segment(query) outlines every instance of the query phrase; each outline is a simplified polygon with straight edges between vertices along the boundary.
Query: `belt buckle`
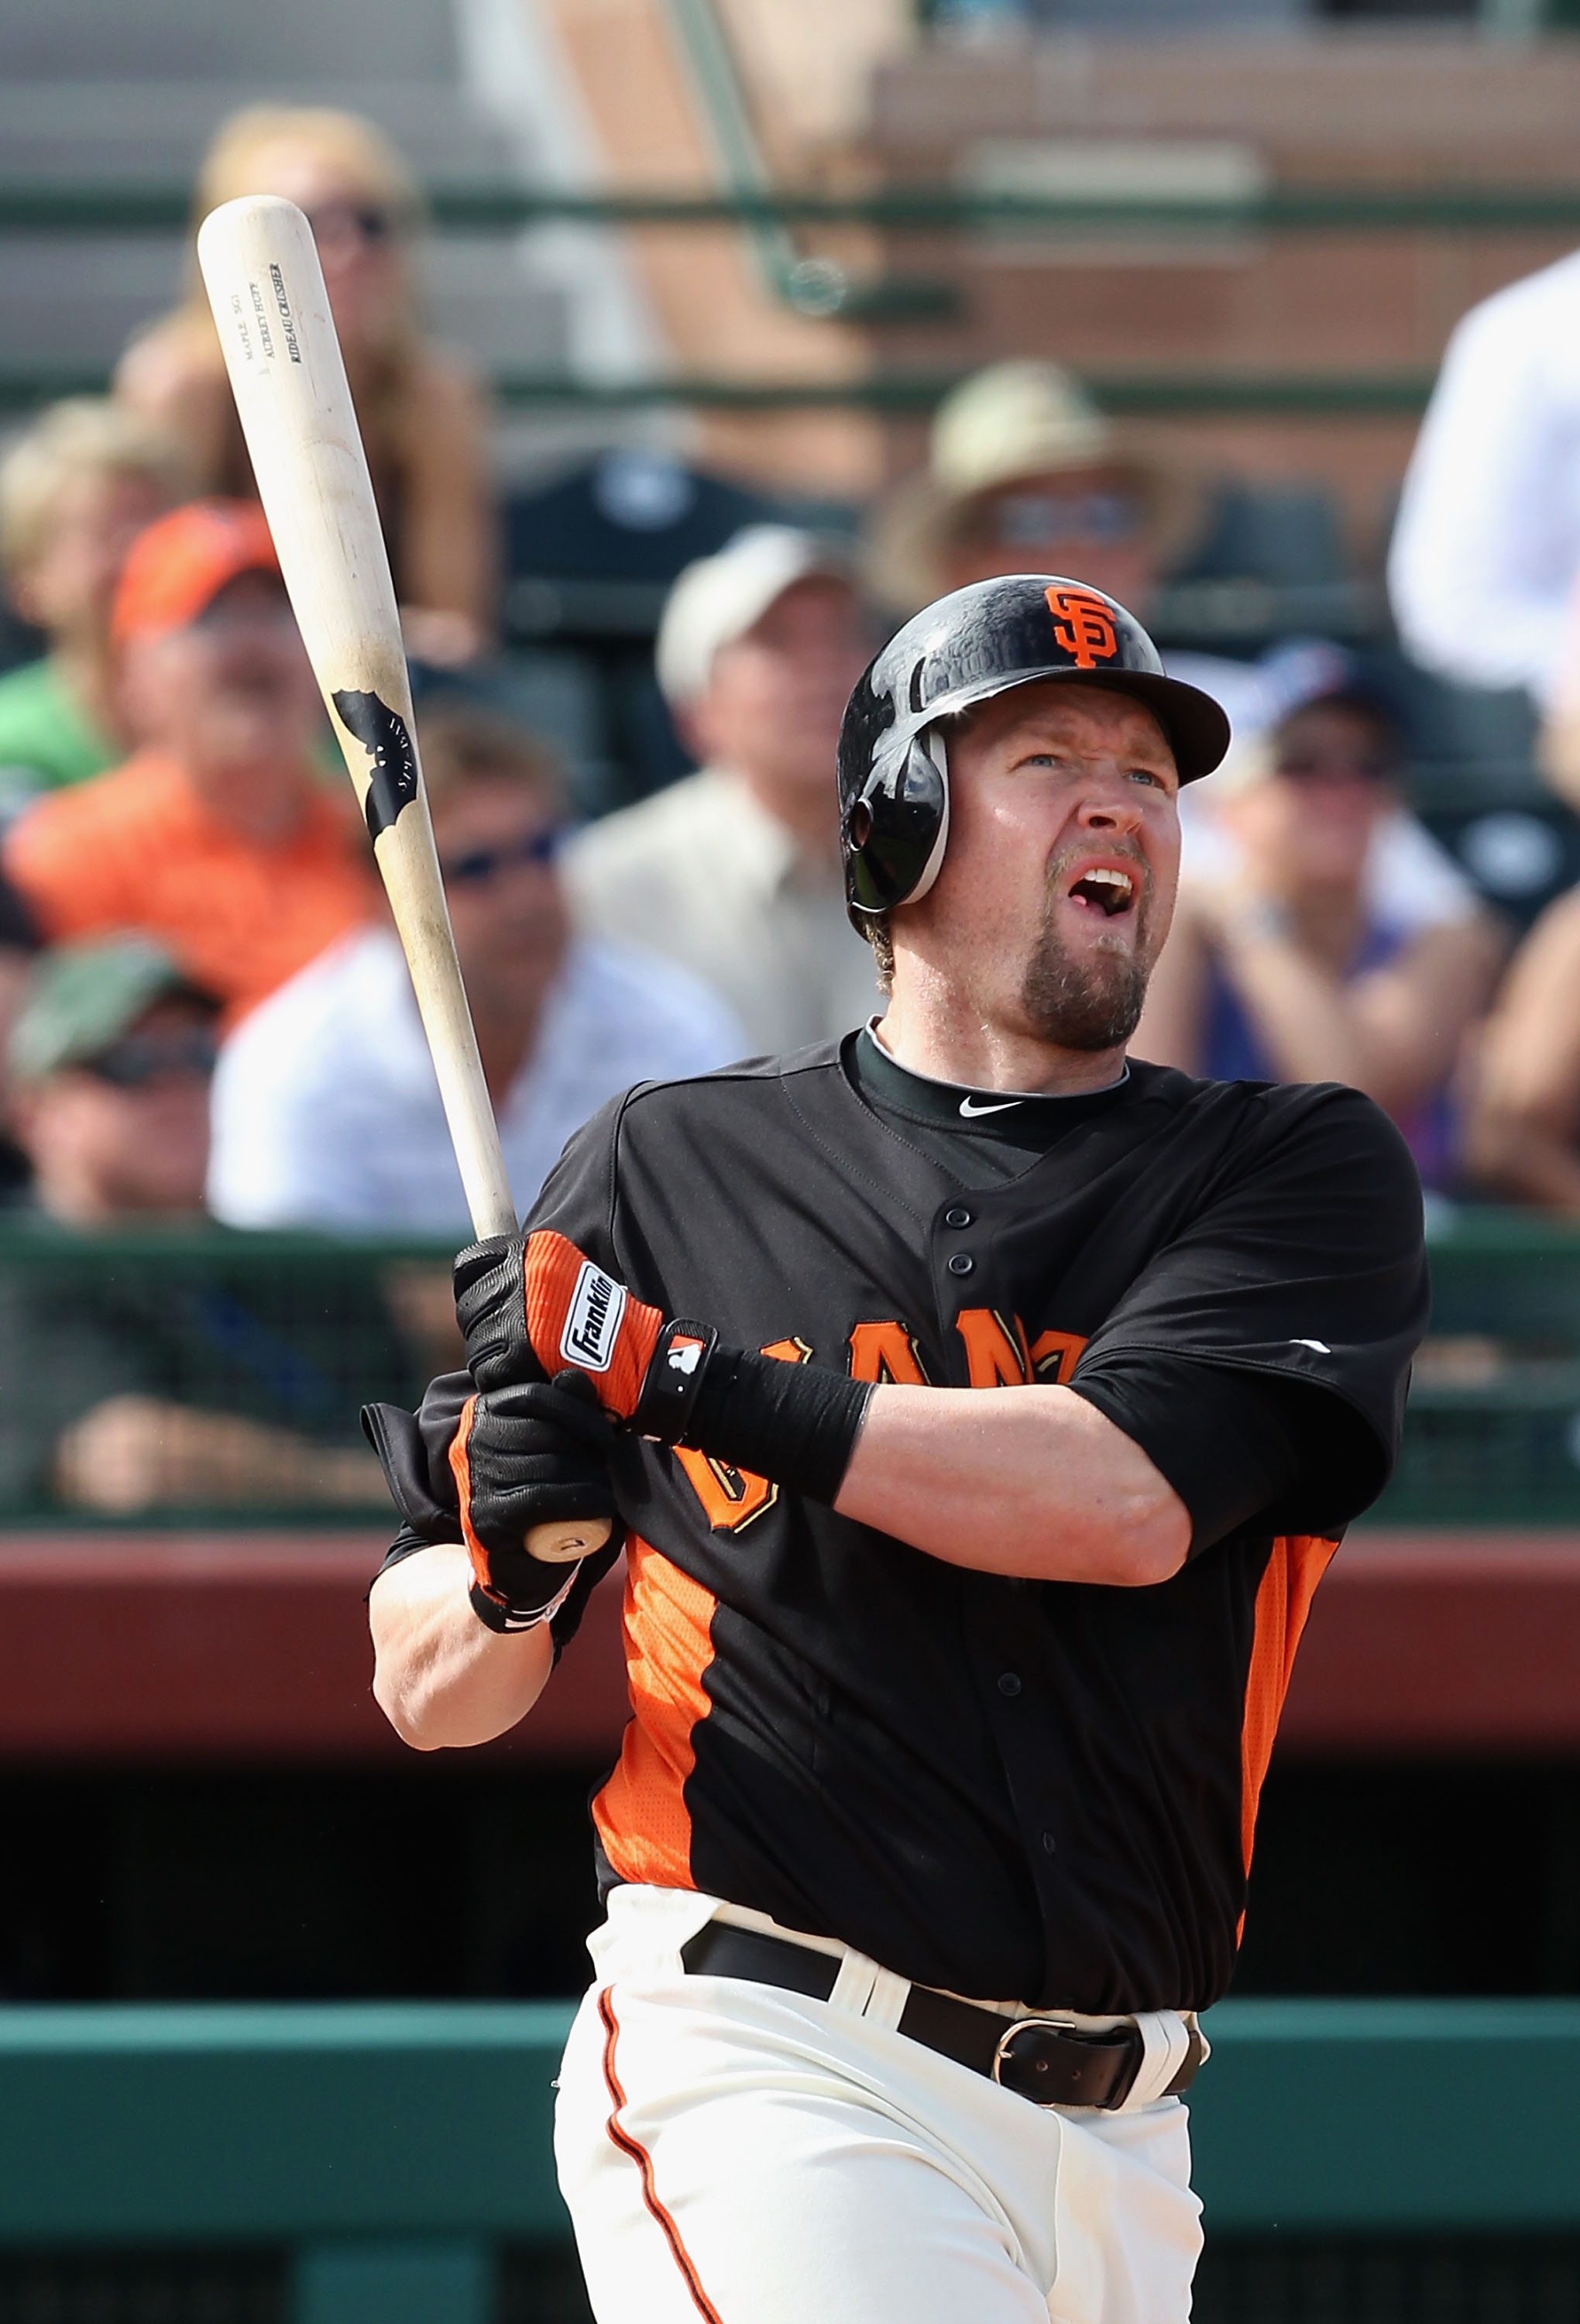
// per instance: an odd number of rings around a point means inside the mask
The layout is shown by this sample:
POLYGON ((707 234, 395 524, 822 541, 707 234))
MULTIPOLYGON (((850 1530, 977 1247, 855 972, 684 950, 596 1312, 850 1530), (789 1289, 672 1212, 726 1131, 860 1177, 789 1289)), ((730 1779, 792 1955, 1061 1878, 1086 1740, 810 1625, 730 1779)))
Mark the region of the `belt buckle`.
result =
POLYGON ((996 2046, 990 2070, 990 2079, 1002 2087, 1002 2067, 1010 2054, 1011 2047, 1017 2034, 1030 2028, 1045 2026, 1073 2034, 1079 2031, 1073 2015, 1058 2013, 1039 2013, 1015 2019, 1009 2023, 996 2046))

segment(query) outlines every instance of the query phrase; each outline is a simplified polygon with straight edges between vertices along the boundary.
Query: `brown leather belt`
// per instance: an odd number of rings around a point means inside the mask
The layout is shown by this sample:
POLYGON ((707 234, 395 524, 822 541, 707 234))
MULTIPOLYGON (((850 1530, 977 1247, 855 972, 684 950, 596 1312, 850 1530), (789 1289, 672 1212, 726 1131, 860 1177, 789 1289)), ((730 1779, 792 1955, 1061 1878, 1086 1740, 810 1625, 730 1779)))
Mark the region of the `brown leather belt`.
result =
MULTIPOLYGON (((898 2032, 1041 2106, 1081 2107, 1112 2110, 1124 2106, 1144 2061, 1144 2046, 1140 2030, 1133 2023, 1105 2033, 1085 2032, 1052 2015, 1013 2019, 921 1987, 912 1986, 899 2021, 898 2032)), ((838 1959, 791 1941, 713 1920, 682 1948, 681 1959, 687 1972, 772 1985, 823 2001, 830 2000, 841 1965, 838 1959)), ((1190 2085, 1205 2051, 1201 2038, 1193 2029, 1188 2054, 1162 2096, 1177 2096, 1190 2085)))

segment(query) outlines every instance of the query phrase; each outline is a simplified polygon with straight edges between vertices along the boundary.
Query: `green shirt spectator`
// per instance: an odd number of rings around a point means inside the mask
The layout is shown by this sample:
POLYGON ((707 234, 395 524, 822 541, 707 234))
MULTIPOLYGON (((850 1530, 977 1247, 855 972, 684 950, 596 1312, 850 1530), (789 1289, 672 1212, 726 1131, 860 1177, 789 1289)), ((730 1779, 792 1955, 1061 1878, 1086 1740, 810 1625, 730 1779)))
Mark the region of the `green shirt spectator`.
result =
POLYGON ((103 771, 124 757, 131 736, 120 731, 115 669, 109 639, 109 609, 124 558, 136 535, 182 494, 184 470, 179 450, 157 427, 104 399, 78 398, 52 406, 26 431, 0 466, 0 559, 12 602, 23 618, 45 633, 47 657, 0 678, 0 809, 35 792, 75 783, 103 771))
POLYGON ((124 754, 116 741, 99 725, 72 691, 68 675, 49 656, 0 676, 0 807, 41 788, 52 788, 80 781, 108 770, 124 754))

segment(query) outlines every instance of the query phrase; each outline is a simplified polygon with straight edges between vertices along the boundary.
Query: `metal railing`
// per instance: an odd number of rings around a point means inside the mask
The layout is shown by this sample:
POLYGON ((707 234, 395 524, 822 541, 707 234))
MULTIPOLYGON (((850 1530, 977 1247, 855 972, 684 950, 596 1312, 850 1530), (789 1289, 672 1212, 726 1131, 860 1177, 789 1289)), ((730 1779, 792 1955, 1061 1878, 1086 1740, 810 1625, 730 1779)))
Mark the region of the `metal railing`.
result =
MULTIPOLYGON (((115 1524, 307 1526, 385 1519, 388 1501, 357 1425, 364 1399, 415 1404, 429 1376, 460 1360, 449 1303, 449 1247, 429 1241, 237 1232, 187 1226, 97 1235, 0 1218, 0 1526, 115 1524), (152 1400, 179 1436, 188 1413, 214 1424, 166 1489, 116 1504, 113 1481, 126 1450, 114 1407, 125 1398, 152 1400)), ((1443 1224, 1432 1244, 1433 1331, 1418 1366, 1397 1473, 1374 1516, 1385 1523, 1580 1523, 1580 1231, 1528 1214, 1463 1209, 1443 1224)))
MULTIPOLYGON (((749 412, 796 410, 859 410, 899 416, 929 414, 969 373, 958 370, 880 371, 850 379, 691 374, 598 380, 568 374, 503 374, 493 381, 493 392, 506 408, 544 410, 558 406, 610 410, 670 406, 749 412)), ((1429 398, 1433 375, 1422 373, 1366 374, 1216 374, 1163 373, 1085 375, 1084 383, 1102 407, 1117 414, 1282 415, 1315 419, 1416 416, 1429 398)), ((61 396, 103 392, 108 375, 101 369, 18 369, 0 370, 0 411, 23 412, 61 396)))
MULTIPOLYGON (((551 188, 511 185, 434 186, 425 198, 428 216, 441 231, 511 233, 534 225, 564 222, 624 227, 684 227, 784 226, 860 226, 887 233, 975 234, 986 228, 1032 227, 1083 238, 1096 232, 1151 236, 1174 230, 1188 235, 1229 225, 1253 233, 1567 233, 1580 228, 1580 183, 1571 188, 1449 184, 1394 189, 1318 185, 1276 189, 1239 198, 1158 200, 975 190, 946 184, 896 186, 863 193, 830 193, 814 188, 629 189, 590 194, 551 188)), ((185 186, 139 183, 49 186, 0 181, 0 231, 109 235, 183 232, 191 223, 190 192, 185 186)))
MULTIPOLYGON (((1396 189, 1330 185, 1276 188, 1223 198, 1086 198, 914 183, 856 193, 773 186, 757 148, 744 97, 712 0, 670 0, 672 20, 702 92, 727 185, 722 190, 648 187, 589 193, 509 184, 436 185, 427 195, 427 216, 442 233, 505 233, 561 222, 623 229, 739 227, 767 294, 808 317, 862 323, 949 318, 958 307, 958 286, 946 279, 893 272, 857 281, 834 260, 800 253, 793 229, 859 227, 893 238, 1006 235, 1188 241, 1198 235, 1570 234, 1580 232, 1580 186, 1442 185, 1396 189)), ((885 371, 852 380, 694 374, 604 381, 547 374, 506 376, 495 383, 500 400, 510 408, 678 406, 749 411, 825 408, 927 413, 957 382, 959 371, 885 371)), ((1419 413, 1432 385, 1429 374, 1183 374, 1171 372, 1093 377, 1091 390, 1113 411, 1371 418, 1419 413)), ((0 181, 0 234, 145 235, 186 232, 191 221, 188 188, 158 183, 47 185, 0 181)), ((103 373, 21 368, 0 371, 0 410, 28 410, 58 395, 102 389, 103 373)))

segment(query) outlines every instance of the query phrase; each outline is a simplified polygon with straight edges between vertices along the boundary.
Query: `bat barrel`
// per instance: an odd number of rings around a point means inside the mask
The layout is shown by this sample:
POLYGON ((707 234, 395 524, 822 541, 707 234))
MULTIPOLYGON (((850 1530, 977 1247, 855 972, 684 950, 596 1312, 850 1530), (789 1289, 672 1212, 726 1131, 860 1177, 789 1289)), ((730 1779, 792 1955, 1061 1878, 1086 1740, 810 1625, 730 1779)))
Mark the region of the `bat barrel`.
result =
POLYGON ((310 226, 297 206, 275 197, 250 197, 223 205, 206 218, 198 238, 198 257, 259 491, 298 623, 363 813, 413 982, 473 1227, 480 1236, 512 1232, 517 1219, 455 953, 421 776, 395 592, 363 444, 310 226))

